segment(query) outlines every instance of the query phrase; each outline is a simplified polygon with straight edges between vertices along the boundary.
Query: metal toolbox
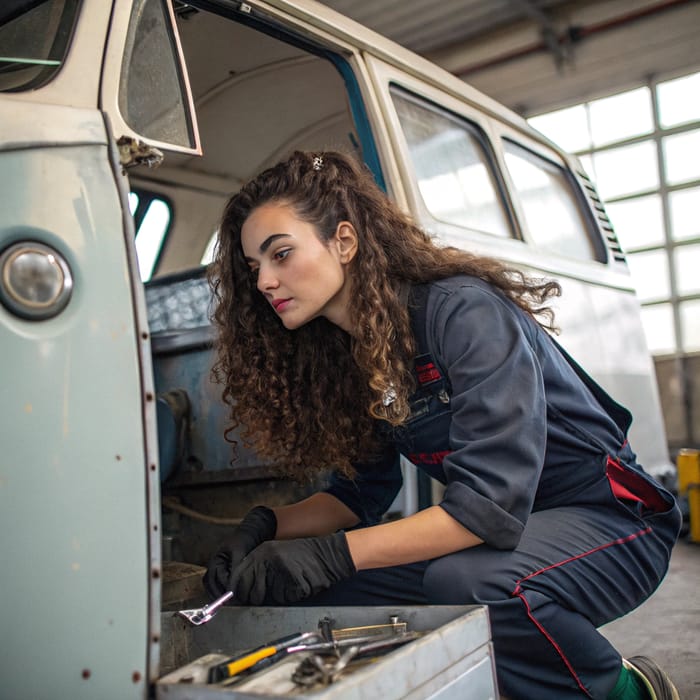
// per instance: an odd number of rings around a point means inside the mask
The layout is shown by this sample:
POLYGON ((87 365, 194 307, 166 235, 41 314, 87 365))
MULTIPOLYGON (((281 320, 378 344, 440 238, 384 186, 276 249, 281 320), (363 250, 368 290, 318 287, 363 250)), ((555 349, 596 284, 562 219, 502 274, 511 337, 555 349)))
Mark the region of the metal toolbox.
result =
POLYGON ((394 700, 399 698, 409 700, 486 700, 498 698, 487 608, 482 606, 379 606, 375 607, 225 607, 207 624, 195 628, 174 613, 162 613, 161 677, 156 684, 156 700, 256 700, 282 698, 294 698, 320 700, 394 700), (318 628, 320 619, 330 618, 335 628, 385 624, 395 617, 406 623, 408 630, 423 633, 418 638, 346 673, 330 684, 312 688, 294 686, 290 676, 300 660, 292 653, 283 661, 229 686, 206 684, 206 664, 267 643, 282 636, 318 628))

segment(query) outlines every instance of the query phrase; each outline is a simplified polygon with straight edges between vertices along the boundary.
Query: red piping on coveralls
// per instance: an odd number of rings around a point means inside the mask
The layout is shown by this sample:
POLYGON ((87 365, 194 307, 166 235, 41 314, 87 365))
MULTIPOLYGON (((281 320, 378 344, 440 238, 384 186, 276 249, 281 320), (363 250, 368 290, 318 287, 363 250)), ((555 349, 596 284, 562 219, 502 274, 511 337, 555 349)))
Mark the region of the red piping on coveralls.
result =
POLYGON ((547 571, 595 553, 613 546, 625 544, 641 536, 651 533, 651 526, 637 532, 596 547, 586 552, 571 557, 533 572, 518 580, 516 587, 511 595, 520 598, 524 605, 529 619, 551 644, 564 663, 579 687, 587 696, 592 697, 581 681, 567 657, 553 638, 537 620, 532 613, 529 605, 521 589, 521 584, 525 581, 547 571))

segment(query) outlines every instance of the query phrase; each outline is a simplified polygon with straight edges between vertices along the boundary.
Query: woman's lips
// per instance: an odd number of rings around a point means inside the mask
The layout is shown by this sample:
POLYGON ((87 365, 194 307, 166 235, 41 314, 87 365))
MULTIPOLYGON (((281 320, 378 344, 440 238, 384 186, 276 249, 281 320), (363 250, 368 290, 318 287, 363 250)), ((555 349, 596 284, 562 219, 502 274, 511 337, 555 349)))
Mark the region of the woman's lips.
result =
POLYGON ((286 299, 276 299, 271 302, 273 306, 278 313, 284 310, 285 307, 291 302, 291 298, 286 299))

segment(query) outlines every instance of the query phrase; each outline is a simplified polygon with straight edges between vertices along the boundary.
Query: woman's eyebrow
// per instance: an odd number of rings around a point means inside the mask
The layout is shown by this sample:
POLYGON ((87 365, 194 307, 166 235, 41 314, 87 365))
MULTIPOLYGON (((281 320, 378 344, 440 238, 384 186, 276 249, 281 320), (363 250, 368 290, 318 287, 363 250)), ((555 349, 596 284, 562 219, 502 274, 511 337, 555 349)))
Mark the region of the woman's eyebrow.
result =
POLYGON ((277 234, 273 234, 268 237, 263 241, 259 247, 259 252, 263 253, 267 250, 274 241, 280 238, 285 237, 291 237, 290 234, 278 233, 277 234))
MULTIPOLYGON (((277 233, 269 236, 263 241, 259 247, 260 253, 265 253, 272 243, 277 239, 287 237, 291 237, 291 234, 277 233)), ((246 263, 255 262, 255 258, 248 256, 244 256, 246 263)))

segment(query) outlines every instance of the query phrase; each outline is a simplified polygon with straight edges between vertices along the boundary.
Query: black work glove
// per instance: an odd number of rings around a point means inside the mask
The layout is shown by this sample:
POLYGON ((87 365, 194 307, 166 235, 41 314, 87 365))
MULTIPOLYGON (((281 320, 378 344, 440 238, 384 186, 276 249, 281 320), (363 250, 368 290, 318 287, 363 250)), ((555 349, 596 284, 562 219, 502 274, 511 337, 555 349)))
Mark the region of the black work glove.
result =
POLYGON ((262 543, 275 537, 277 526, 277 520, 273 511, 265 506, 257 506, 248 512, 241 522, 235 529, 231 537, 217 552, 208 563, 208 568, 203 578, 204 587, 212 598, 218 597, 231 590, 231 573, 252 550, 262 543))
POLYGON ((331 535, 282 541, 276 540, 263 543, 245 557, 232 574, 232 589, 236 602, 250 605, 294 603, 328 588, 333 584, 356 573, 356 569, 349 551, 345 533, 339 532, 331 535))

